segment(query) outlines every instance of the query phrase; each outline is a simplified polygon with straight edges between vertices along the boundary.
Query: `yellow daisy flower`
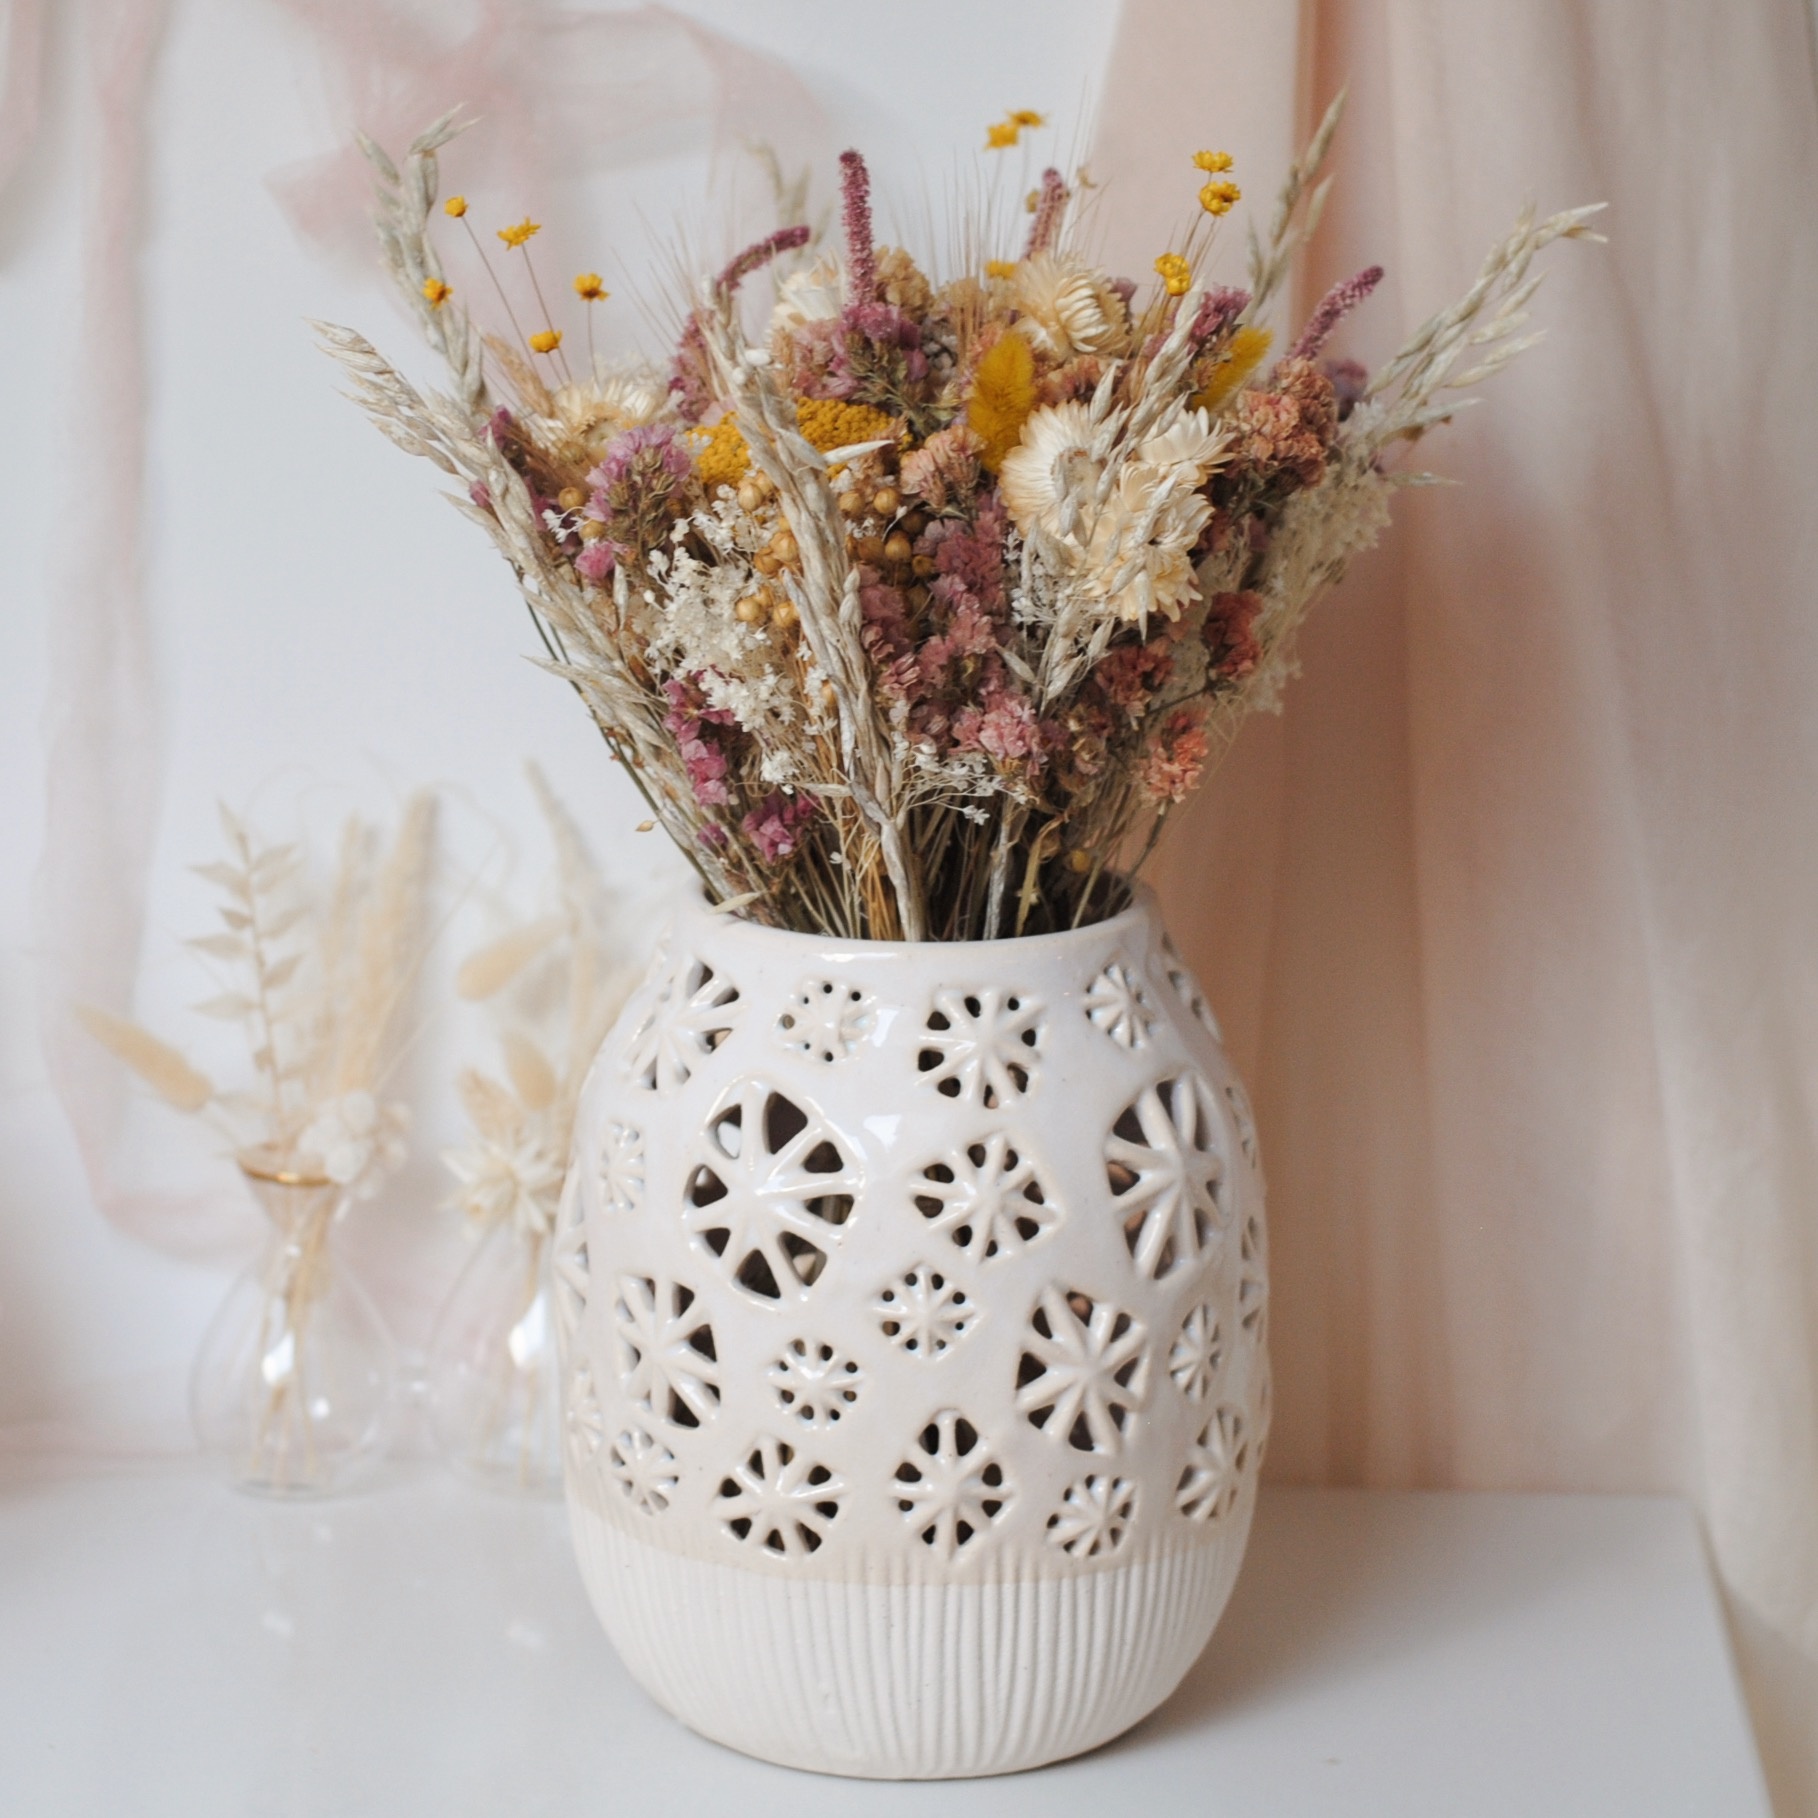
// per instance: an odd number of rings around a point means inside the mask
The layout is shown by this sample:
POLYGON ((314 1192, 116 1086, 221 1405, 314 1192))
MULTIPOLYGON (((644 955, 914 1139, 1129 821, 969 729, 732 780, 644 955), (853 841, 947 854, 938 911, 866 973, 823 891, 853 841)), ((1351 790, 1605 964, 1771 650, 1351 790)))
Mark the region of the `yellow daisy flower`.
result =
POLYGON ((573 288, 578 297, 590 302, 604 300, 611 294, 603 288, 601 276, 597 273, 588 272, 577 275, 573 281, 573 288))
POLYGON ((1199 201, 1205 211, 1214 216, 1221 216, 1229 212, 1234 203, 1241 199, 1241 190, 1235 183, 1224 180, 1215 180, 1206 184, 1199 192, 1199 201))
POLYGON ((498 231, 496 236, 509 247, 516 248, 524 246, 540 229, 540 225, 526 217, 522 222, 498 231))
POLYGON ((562 344, 562 331, 554 329, 546 329, 529 335, 529 345, 534 352, 546 355, 552 353, 562 344))
POLYGON ((1200 150, 1195 153, 1192 161, 1195 167, 1210 174, 1217 174, 1231 169, 1233 165, 1232 155, 1227 152, 1216 150, 1200 150))
POLYGON ((442 279, 432 277, 426 280, 422 287, 422 294, 431 307, 440 309, 452 293, 452 287, 442 279))
POLYGON ((455 195, 448 198, 443 205, 445 214, 452 218, 459 218, 465 215, 467 211, 467 203, 465 197, 460 195, 455 195))

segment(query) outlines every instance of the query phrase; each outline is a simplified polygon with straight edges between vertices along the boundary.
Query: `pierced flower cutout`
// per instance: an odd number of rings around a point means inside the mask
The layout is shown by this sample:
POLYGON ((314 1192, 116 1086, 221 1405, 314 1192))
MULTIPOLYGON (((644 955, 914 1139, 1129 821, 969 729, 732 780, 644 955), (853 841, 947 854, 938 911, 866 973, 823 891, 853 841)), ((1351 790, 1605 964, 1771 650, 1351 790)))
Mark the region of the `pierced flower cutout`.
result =
POLYGON ((1111 1453, 1117 1451, 1147 1385, 1146 1328, 1130 1314, 1078 1291, 1067 1292, 1052 1286, 1044 1290, 1032 1315, 1018 1372, 1016 1408, 1038 1429, 1080 1451, 1111 1453))
POLYGON ((1196 1075, 1183 1075, 1155 1082, 1120 1114, 1105 1145, 1107 1178, 1124 1226, 1127 1245, 1139 1271, 1160 1280, 1208 1250, 1225 1218, 1223 1162, 1214 1145, 1215 1117, 1206 1088, 1196 1075))
POLYGON ((1176 1505, 1190 1520, 1207 1522, 1223 1518, 1235 1504, 1242 1486, 1242 1477, 1250 1455, 1245 1419, 1238 1408, 1221 1404, 1192 1447, 1177 1486, 1176 1505))
POLYGON ((625 1065, 627 1076, 643 1088, 668 1094, 687 1082, 705 1058, 725 1041, 734 1027, 733 1006, 740 1000, 737 985, 701 960, 685 957, 668 971, 628 1042, 625 1065))
POLYGON ((711 1325, 697 1307, 694 1291, 669 1279, 626 1275, 619 1279, 614 1319, 620 1377, 626 1397, 651 1417, 679 1427, 697 1427, 717 1411, 721 1397, 717 1357, 711 1325))
POLYGON ((1043 1005, 1025 994, 988 987, 965 989, 947 987, 935 992, 917 1065, 924 1078, 945 1096, 991 1109, 1026 1095, 1032 1087, 1041 1040, 1043 1005))
POLYGON ((1200 1303, 1188 1314, 1170 1350, 1168 1364, 1170 1377, 1182 1394, 1192 1401, 1199 1402, 1207 1398, 1222 1366, 1224 1353, 1221 1329, 1209 1304, 1200 1303))
POLYGON ((936 1269, 920 1263, 881 1292, 874 1304, 884 1335, 908 1354, 929 1361, 940 1358, 971 1329, 977 1315, 967 1294, 936 1269))
POLYGON ((780 1406, 805 1428, 820 1430, 836 1425, 857 1402, 866 1380, 860 1366, 828 1344, 797 1337, 788 1344, 766 1372, 780 1406))
POLYGON ((1075 1558, 1092 1558, 1115 1551, 1122 1543, 1134 1515, 1138 1487, 1130 1480, 1096 1472, 1080 1479, 1066 1490, 1060 1507, 1047 1519, 1046 1528, 1047 1540, 1075 1558))
POLYGON ((683 1221, 707 1249, 729 1269, 738 1285, 757 1299, 773 1302, 804 1296, 819 1277, 855 1205, 861 1174, 818 1111, 793 1099, 759 1078, 746 1078, 728 1090, 708 1120, 684 1196, 683 1221))
POLYGON ((914 1204, 935 1230, 945 1234, 963 1251, 984 1261, 1018 1253, 1052 1227, 1058 1217, 1030 1159, 1013 1147, 1004 1132, 991 1132, 944 1160, 928 1163, 916 1188, 914 1204))
POLYGON ((678 1483, 675 1454, 643 1428, 634 1426, 618 1434, 612 1445, 609 1457, 610 1470, 623 1495, 644 1515, 656 1516, 667 1510, 675 1495, 678 1483))
POLYGON ((826 1467, 808 1460, 786 1441, 761 1437, 721 1483, 714 1510, 728 1533, 738 1541, 753 1543, 770 1555, 794 1559, 817 1551, 825 1541, 827 1530, 837 1515, 844 1486, 826 1467))
POLYGON ((1003 1512, 1010 1497, 1004 1473, 972 1423, 954 1409, 941 1411, 924 1427, 911 1451, 895 1472, 897 1506, 925 1545, 947 1560, 968 1546, 1003 1512))
POLYGON ((777 1038, 785 1048, 808 1055, 825 1065, 851 1056, 876 1025, 875 997, 858 985, 825 979, 804 980, 777 1021, 777 1038))
POLYGON ((1143 987, 1133 969, 1123 960, 1112 960, 1089 987, 1083 1001, 1088 1019, 1122 1049, 1133 1050, 1147 1045, 1155 1017, 1143 987))

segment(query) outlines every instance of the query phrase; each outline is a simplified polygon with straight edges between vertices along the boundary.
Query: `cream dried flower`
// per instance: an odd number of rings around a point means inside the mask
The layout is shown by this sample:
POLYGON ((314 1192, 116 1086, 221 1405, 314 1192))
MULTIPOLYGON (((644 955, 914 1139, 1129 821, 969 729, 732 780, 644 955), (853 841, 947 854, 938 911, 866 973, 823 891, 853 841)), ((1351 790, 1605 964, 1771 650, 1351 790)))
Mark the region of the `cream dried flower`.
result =
POLYGON ((538 428, 559 438, 564 434, 592 447, 627 429, 653 421, 668 405, 668 393, 664 377, 653 368, 639 362, 597 369, 590 377, 559 386, 552 394, 555 408, 552 418, 538 420, 538 428))
POLYGON ((407 1108, 397 1104, 381 1104, 370 1091, 354 1090, 321 1104, 296 1141, 299 1158, 316 1165, 329 1180, 349 1189, 356 1197, 366 1198, 375 1193, 383 1178, 402 1164, 406 1154, 407 1108))
POLYGON ((829 253, 807 267, 791 273, 778 286, 778 298, 771 317, 770 332, 772 336, 800 328, 811 322, 838 318, 843 307, 842 278, 837 260, 829 253))
POLYGON ((533 1120, 523 1120, 514 1129, 476 1135, 462 1148, 445 1153, 445 1162, 460 1184, 456 1201, 483 1227, 508 1219, 522 1236, 539 1237, 552 1233, 565 1175, 565 1160, 551 1149, 544 1133, 533 1120))
POLYGON ((1201 488, 1222 457, 1223 441, 1203 412, 1181 409, 1121 463, 1101 505, 1098 497, 1107 460, 1117 459, 1111 427, 1093 424, 1087 406, 1071 401, 1032 412, 1017 448, 1006 457, 1000 471, 1000 492, 1015 524, 1025 536, 1039 529, 1069 561, 1075 577, 1122 621, 1142 622, 1156 612, 1173 620, 1196 594, 1191 552, 1211 513, 1201 488))
POLYGON ((1012 281, 1012 300, 1023 319, 1019 326, 1039 350, 1063 361, 1080 354, 1111 354, 1124 350, 1129 337, 1128 306, 1104 274, 1069 254, 1041 253, 1020 263, 1012 281))

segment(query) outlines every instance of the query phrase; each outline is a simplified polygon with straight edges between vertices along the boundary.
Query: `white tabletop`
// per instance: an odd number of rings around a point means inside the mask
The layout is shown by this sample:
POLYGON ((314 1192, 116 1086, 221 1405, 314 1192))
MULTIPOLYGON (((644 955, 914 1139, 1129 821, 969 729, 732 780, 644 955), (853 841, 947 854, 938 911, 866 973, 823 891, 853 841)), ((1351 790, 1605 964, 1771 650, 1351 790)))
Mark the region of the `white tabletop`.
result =
POLYGON ((560 1507, 491 1498, 422 1471, 358 1497, 300 1508, 251 1501, 186 1470, 0 1485, 0 1811, 40 1818, 572 1818, 581 1814, 742 1818, 992 1813, 995 1818, 1150 1811, 1232 1818, 1380 1814, 1385 1818, 1767 1818, 1768 1808, 1695 1525, 1684 1505, 1664 1499, 1267 1491, 1239 1588, 1212 1645, 1173 1701, 1131 1735, 1090 1757, 1025 1776, 938 1786, 826 1780, 750 1762, 686 1733, 631 1686, 591 1615, 569 1554, 560 1507))

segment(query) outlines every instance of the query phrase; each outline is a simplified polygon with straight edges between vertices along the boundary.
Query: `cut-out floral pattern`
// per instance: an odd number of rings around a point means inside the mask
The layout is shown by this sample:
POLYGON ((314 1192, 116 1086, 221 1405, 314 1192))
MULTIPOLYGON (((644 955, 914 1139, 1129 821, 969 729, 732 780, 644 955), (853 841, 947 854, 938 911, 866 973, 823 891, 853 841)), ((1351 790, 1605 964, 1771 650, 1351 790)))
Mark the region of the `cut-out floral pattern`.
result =
POLYGON ((951 1408, 933 1416, 894 1475, 897 1505, 922 1542, 947 1560, 972 1543, 1005 1509, 1010 1495, 1003 1470, 971 1422, 951 1408))
POLYGON ((1083 1001, 1088 1019, 1122 1049, 1135 1050, 1147 1045, 1154 1022, 1154 1014, 1139 978, 1127 962, 1119 959, 1109 962, 1088 988, 1083 1001))
POLYGON ((1237 1314, 1239 1327, 1248 1339, 1259 1345, 1263 1342, 1267 1295, 1266 1250, 1264 1231, 1261 1221, 1254 1213, 1245 1219, 1240 1245, 1237 1291, 1237 1314))
POLYGON ((687 1082, 699 1066, 732 1032, 739 991, 733 981, 703 961, 686 956, 670 969, 631 1036, 626 1051, 626 1075, 643 1089, 669 1093, 687 1082))
POLYGON ((1171 1379, 1183 1395, 1195 1402, 1204 1401, 1210 1393, 1223 1363, 1223 1337, 1219 1323, 1210 1305, 1202 1302, 1193 1308, 1186 1317, 1169 1353, 1168 1366, 1171 1379))
POLYGON ((851 1056, 876 1025, 876 1001, 871 993, 849 982, 818 978, 806 980, 798 987, 777 1021, 777 1037, 784 1047, 826 1064, 851 1056))
POLYGON ((597 1455, 604 1438, 604 1416, 589 1363, 584 1358, 574 1366, 570 1379, 564 1418, 570 1447, 575 1457, 583 1462, 597 1455))
POLYGON ((716 1413, 721 1397, 718 1366, 712 1329, 690 1288, 667 1278, 621 1275, 613 1311, 620 1376, 625 1396, 654 1419, 683 1427, 697 1427, 716 1413))
POLYGON ((857 1402, 866 1382, 861 1366, 828 1344, 798 1337, 790 1342, 766 1372, 780 1407, 804 1427, 816 1431, 836 1425, 857 1402))
POLYGON ((1164 937, 1162 945, 1168 982, 1183 1006, 1216 1040, 1223 1041, 1217 1021, 1196 981, 1169 937, 1164 937))
POLYGON ((1147 1387, 1146 1328, 1130 1314, 1078 1291, 1045 1288, 1030 1320, 1018 1369, 1017 1406, 1031 1424, 1053 1438, 1084 1452, 1111 1453, 1118 1449, 1147 1387))
POLYGON ((1031 1159, 1014 1148, 1005 1132, 990 1132, 944 1160, 927 1164, 916 1187, 915 1204, 934 1229, 947 1235, 960 1250, 984 1260, 1019 1252, 1052 1226, 1057 1216, 1031 1159))
POLYGON ((766 1437, 756 1440, 746 1455, 722 1481, 714 1508, 729 1535, 775 1556, 793 1558, 814 1552, 824 1543, 829 1526, 837 1517, 844 1486, 830 1470, 799 1453, 789 1442, 766 1437))
POLYGON ((926 1264, 918 1264, 882 1291, 873 1305, 884 1335, 909 1354, 929 1362, 943 1355, 969 1331, 977 1316, 969 1295, 940 1271, 926 1264))
POLYGON ((1207 1089, 1196 1075, 1184 1074, 1149 1085, 1119 1116, 1106 1143, 1106 1171, 1132 1258, 1142 1274, 1159 1280, 1196 1258, 1213 1243, 1223 1216, 1224 1167, 1215 1145, 1217 1124, 1207 1089))
POLYGON ((683 1212, 685 1224, 751 1296, 772 1302, 804 1296, 825 1268, 829 1251, 852 1212, 860 1183, 859 1172, 815 1108, 798 1102, 761 1079, 747 1078, 729 1090, 709 1118, 702 1139, 701 1158, 688 1177, 683 1212))
POLYGON ((1105 1473, 1092 1473, 1073 1483, 1064 1494, 1060 1507, 1047 1519, 1046 1530, 1048 1540, 1075 1558, 1090 1558, 1112 1553, 1122 1544, 1134 1514, 1138 1487, 1130 1480, 1105 1473))
POLYGON ((643 1428, 632 1426, 616 1435, 609 1456, 610 1470, 622 1493, 642 1514, 655 1516, 666 1510, 674 1498, 678 1482, 675 1457, 668 1447, 643 1428))
POLYGON ((980 987, 936 990, 921 1039, 917 1065, 925 1080, 945 1096, 990 1109, 1020 1098, 1032 1088, 1041 1041, 1043 1006, 1027 993, 980 987))
POLYGON ((1245 1419, 1239 1408, 1220 1404, 1191 1449, 1177 1486, 1176 1503, 1183 1514, 1196 1521, 1214 1521, 1228 1514, 1238 1498, 1250 1450, 1245 1419))
POLYGON ((553 1299, 558 1319, 570 1334, 577 1331, 585 1311, 590 1285, 590 1261, 580 1193, 572 1191, 563 1203, 564 1220, 555 1237, 551 1260, 553 1299))
POLYGON ((620 1120, 609 1122, 600 1158, 600 1191, 602 1207, 609 1216, 630 1216, 642 1206, 645 1188, 645 1159, 643 1137, 636 1128, 620 1120))
POLYGON ((1255 1124, 1247 1094, 1241 1082, 1233 1079, 1224 1084, 1224 1094, 1231 1113, 1233 1126, 1241 1149, 1246 1159, 1252 1166, 1256 1165, 1258 1150, 1255 1124))

